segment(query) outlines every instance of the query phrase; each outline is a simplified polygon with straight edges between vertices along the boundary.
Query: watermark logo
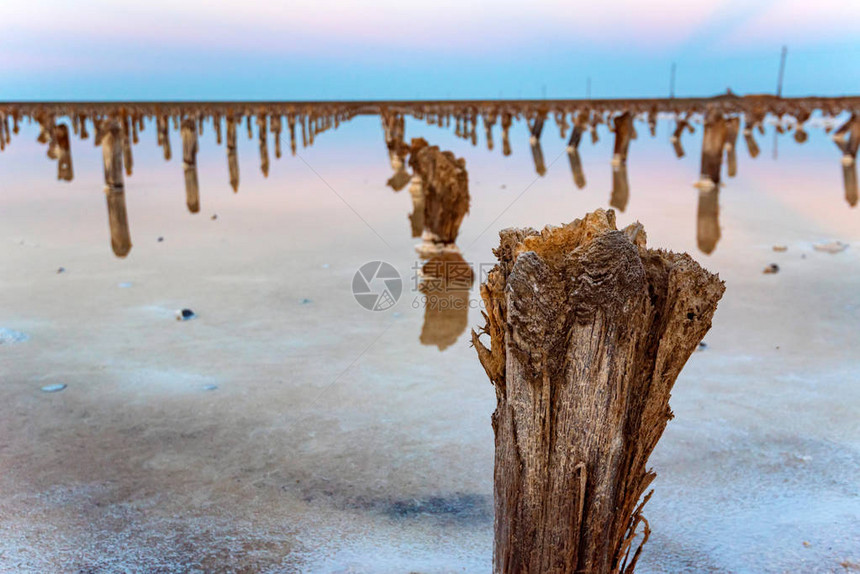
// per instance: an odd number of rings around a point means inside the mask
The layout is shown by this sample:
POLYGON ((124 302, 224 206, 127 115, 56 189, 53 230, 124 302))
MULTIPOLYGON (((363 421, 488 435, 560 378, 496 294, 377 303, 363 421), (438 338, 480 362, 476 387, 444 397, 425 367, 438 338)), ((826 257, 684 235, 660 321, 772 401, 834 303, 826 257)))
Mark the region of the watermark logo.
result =
POLYGON ((395 267, 385 261, 374 261, 363 264, 356 272, 353 278, 352 289, 356 301, 364 308, 371 311, 384 311, 394 306, 402 294, 403 286, 401 276, 395 267))

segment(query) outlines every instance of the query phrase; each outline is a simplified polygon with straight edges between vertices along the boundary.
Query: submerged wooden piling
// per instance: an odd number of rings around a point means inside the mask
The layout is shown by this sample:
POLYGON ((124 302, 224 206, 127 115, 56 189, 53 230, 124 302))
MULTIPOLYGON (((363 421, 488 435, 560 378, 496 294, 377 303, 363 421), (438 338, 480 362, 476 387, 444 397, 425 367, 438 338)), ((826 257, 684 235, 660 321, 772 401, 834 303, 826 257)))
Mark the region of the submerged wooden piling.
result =
POLYGON ((560 228, 502 230, 499 248, 494 251, 499 261, 481 288, 490 347, 486 348, 474 330, 471 337, 481 362, 496 391, 497 407, 491 419, 495 435, 494 502, 495 506, 494 573, 560 573, 632 573, 650 531, 641 509, 652 493, 641 498, 656 475, 645 465, 672 415, 668 403, 673 384, 689 356, 707 331, 725 287, 718 277, 706 271, 687 255, 645 248, 645 233, 638 223, 617 231, 614 212, 599 210, 560 228))

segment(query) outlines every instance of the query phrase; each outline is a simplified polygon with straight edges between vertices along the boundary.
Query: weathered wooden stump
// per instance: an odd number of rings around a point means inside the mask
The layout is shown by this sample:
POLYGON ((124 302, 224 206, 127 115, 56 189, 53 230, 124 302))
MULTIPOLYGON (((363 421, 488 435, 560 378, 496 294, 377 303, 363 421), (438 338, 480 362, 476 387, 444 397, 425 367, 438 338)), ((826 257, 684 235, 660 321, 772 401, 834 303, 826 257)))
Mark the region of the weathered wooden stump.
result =
POLYGON ((494 573, 632 573, 650 529, 641 511, 650 494, 640 500, 656 474, 645 466, 672 414, 668 402, 675 379, 707 330, 725 287, 718 277, 706 271, 687 255, 645 248, 645 233, 637 223, 622 231, 616 229, 614 212, 599 210, 569 224, 537 232, 532 229, 505 229, 495 253, 499 261, 481 287, 491 348, 486 348, 473 330, 472 340, 483 366, 496 389, 497 407, 492 419, 495 436, 495 520, 494 573), (637 528, 645 529, 637 545, 637 528))

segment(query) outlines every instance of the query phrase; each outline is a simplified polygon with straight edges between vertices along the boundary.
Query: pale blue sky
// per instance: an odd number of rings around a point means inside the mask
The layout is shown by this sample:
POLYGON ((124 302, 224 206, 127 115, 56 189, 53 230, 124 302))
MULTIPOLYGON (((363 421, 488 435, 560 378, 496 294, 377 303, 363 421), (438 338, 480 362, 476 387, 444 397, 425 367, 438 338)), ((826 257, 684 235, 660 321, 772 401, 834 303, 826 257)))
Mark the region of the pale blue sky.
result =
POLYGON ((670 63, 678 62, 677 95, 711 95, 730 87, 741 94, 774 91, 781 45, 789 46, 784 95, 860 94, 860 23, 860 0, 650 0, 509 2, 436 0, 351 2, 317 0, 312 2, 156 0, 130 2, 98 0, 2 0, 0 10, 0 99, 355 99, 524 97, 585 97, 587 78, 591 78, 593 97, 648 97, 668 95, 670 63))

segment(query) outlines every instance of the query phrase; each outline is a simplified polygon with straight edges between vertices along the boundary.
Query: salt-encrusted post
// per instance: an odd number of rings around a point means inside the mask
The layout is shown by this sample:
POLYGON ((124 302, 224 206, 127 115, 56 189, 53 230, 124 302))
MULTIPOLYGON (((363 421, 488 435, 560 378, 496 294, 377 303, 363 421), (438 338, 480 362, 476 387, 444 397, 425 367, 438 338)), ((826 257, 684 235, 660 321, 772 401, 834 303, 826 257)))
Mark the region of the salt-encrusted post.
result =
POLYGON ((497 406, 492 421, 495 437, 494 503, 495 507, 494 573, 631 573, 650 530, 641 510, 651 493, 641 498, 656 474, 645 466, 672 414, 668 403, 674 380, 709 328, 724 286, 717 276, 706 271, 687 255, 646 248, 643 227, 637 223, 622 231, 616 229, 614 212, 599 210, 560 228, 502 230, 497 262, 481 289, 491 347, 486 348, 475 331, 471 336, 481 362, 496 390, 497 406))

